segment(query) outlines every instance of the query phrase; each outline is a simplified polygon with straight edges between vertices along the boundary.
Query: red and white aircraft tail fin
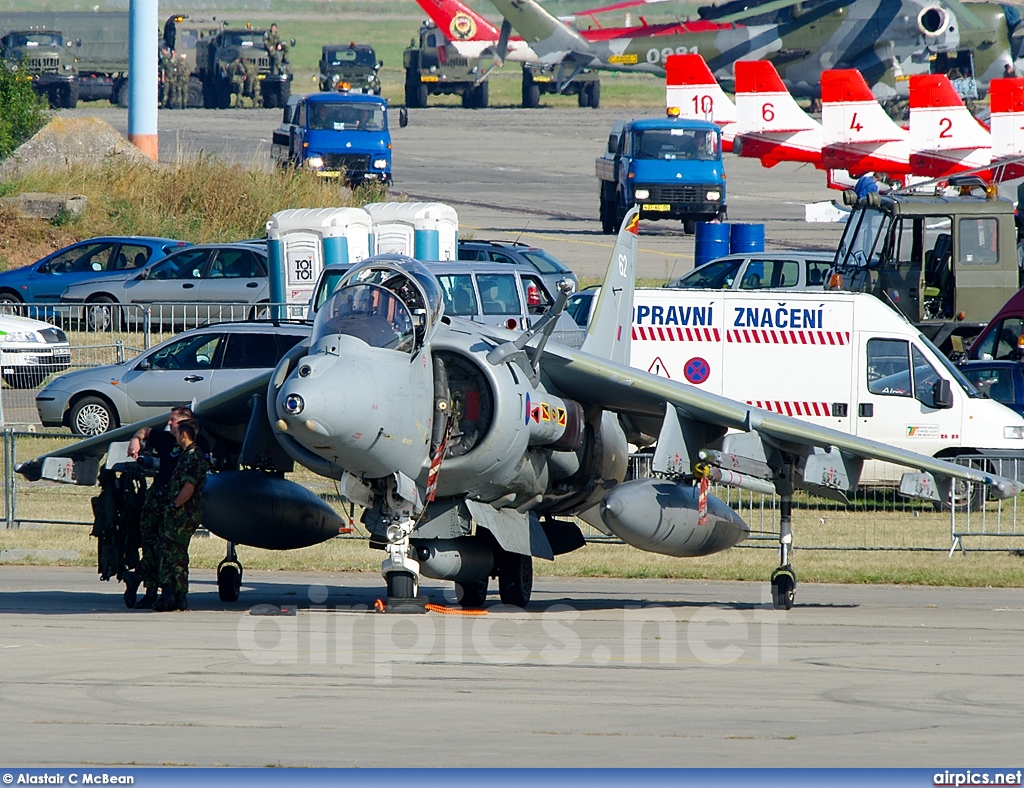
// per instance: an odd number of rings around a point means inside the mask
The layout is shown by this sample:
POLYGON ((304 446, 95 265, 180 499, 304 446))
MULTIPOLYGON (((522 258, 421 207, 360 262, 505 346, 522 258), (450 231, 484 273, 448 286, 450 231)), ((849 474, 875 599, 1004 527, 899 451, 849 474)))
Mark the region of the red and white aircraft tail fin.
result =
POLYGON ((930 177, 942 177, 966 170, 984 168, 990 164, 992 143, 990 133, 966 108, 947 77, 941 74, 911 75, 910 82, 910 136, 912 152, 910 159, 912 174, 930 177))
POLYGON ((498 41, 500 31, 489 21, 458 0, 417 0, 417 2, 446 37, 453 41, 498 41))
POLYGON ((910 133, 895 123, 873 96, 861 73, 853 69, 834 69, 823 71, 821 85, 822 93, 823 163, 829 169, 845 169, 858 176, 873 171, 884 172, 890 180, 906 184, 910 168, 910 133))
POLYGON ((822 126, 801 109, 783 83, 774 66, 769 61, 737 61, 735 65, 736 105, 737 114, 736 133, 740 156, 760 158, 764 166, 773 166, 780 161, 795 161, 812 163, 821 168, 822 126))
POLYGON ((1004 181, 1024 177, 1024 161, 1011 164, 1001 164, 1005 161, 1024 158, 1024 78, 998 78, 991 80, 989 90, 991 112, 990 123, 992 147, 992 163, 998 181, 1004 181))
POLYGON ((731 150, 737 116, 736 107, 717 82, 702 56, 698 54, 674 54, 666 58, 666 108, 678 107, 681 117, 712 121, 723 130, 723 146, 726 151, 731 150))

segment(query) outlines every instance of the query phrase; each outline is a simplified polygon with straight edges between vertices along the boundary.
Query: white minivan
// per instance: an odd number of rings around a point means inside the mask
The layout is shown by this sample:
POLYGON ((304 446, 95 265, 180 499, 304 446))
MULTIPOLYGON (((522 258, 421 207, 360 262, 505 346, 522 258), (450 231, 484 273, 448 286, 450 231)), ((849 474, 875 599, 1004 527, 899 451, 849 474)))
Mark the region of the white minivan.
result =
MULTIPOLYGON (((931 456, 951 456, 987 452, 1024 454, 1024 417, 980 393, 934 345, 899 314, 872 295, 839 291, 761 292, 661 288, 635 290, 630 362, 632 366, 755 406, 931 456)), ((594 289, 575 295, 566 309, 581 323, 585 323, 594 289)), ((898 479, 884 463, 865 462, 862 483, 898 479)))

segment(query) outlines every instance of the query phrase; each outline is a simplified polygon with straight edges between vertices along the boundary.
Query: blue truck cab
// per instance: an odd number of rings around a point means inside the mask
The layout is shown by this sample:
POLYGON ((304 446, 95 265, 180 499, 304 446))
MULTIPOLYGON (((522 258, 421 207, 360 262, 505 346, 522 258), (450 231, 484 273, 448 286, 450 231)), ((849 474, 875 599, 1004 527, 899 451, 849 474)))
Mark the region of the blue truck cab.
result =
POLYGON ((343 179, 352 188, 367 182, 392 183, 391 139, 388 124, 388 102, 381 97, 369 94, 339 91, 292 97, 285 106, 283 122, 272 134, 271 158, 280 166, 306 167, 323 177, 343 179))
POLYGON ((604 234, 616 234, 626 212, 635 204, 640 206, 641 219, 681 219, 687 232, 693 232, 695 222, 724 219, 726 214, 725 174, 720 129, 710 122, 680 118, 676 113, 663 118, 616 121, 609 136, 605 153, 597 159, 595 167, 600 186, 600 216, 604 234))

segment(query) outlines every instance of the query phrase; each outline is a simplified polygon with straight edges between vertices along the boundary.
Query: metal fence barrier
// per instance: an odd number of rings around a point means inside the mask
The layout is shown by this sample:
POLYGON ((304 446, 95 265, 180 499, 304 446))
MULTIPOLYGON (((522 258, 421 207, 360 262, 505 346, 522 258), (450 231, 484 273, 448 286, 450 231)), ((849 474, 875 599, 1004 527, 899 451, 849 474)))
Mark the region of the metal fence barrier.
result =
MULTIPOLYGON (((893 487, 861 487, 847 506, 801 494, 794 496, 793 524, 796 547, 806 550, 915 551, 1024 551, 1024 514, 1020 498, 983 501, 980 485, 967 505, 953 509, 899 496, 893 487)), ((79 440, 68 433, 21 432, 7 429, 2 432, 5 487, 3 519, 9 529, 25 524, 92 525, 91 498, 98 494, 98 487, 76 486, 47 481, 28 482, 13 471, 17 464, 79 440)), ((733 507, 751 527, 751 535, 744 546, 776 549, 779 536, 778 498, 725 487, 713 487, 711 492, 733 507)), ((340 496, 333 482, 300 468, 288 478, 304 485, 333 506, 353 527, 352 537, 366 537, 355 510, 340 496)), ((986 458, 992 471, 1015 479, 1024 469, 1020 458, 986 458)), ((644 454, 631 458, 634 475, 649 475, 650 455, 644 454)), ((589 541, 618 541, 582 522, 580 526, 589 541)))

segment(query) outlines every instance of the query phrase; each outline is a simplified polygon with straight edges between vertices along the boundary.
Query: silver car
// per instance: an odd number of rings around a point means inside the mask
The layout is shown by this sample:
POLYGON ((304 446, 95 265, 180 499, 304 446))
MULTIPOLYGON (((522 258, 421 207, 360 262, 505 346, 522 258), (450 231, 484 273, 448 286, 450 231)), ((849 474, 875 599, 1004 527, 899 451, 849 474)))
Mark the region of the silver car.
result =
POLYGON ((812 252, 793 250, 729 255, 711 260, 666 286, 673 288, 700 288, 754 290, 776 289, 793 290, 824 289, 835 257, 835 252, 812 252))
POLYGON ((127 270, 124 275, 84 281, 68 287, 61 296, 62 303, 83 307, 84 317, 91 328, 104 329, 119 315, 121 324, 141 321, 144 307, 150 308, 153 321, 166 323, 195 317, 198 322, 243 317, 249 306, 270 300, 266 245, 251 243, 228 244, 205 244, 184 248, 140 272, 127 270), (114 304, 130 305, 119 310, 114 304))
POLYGON ((75 371, 54 379, 36 395, 36 404, 41 423, 47 427, 68 427, 76 434, 95 435, 150 416, 165 412, 174 405, 185 405, 217 394, 275 367, 286 352, 309 336, 311 327, 301 323, 287 323, 276 326, 263 322, 227 323, 190 330, 160 344, 127 362, 75 371))

